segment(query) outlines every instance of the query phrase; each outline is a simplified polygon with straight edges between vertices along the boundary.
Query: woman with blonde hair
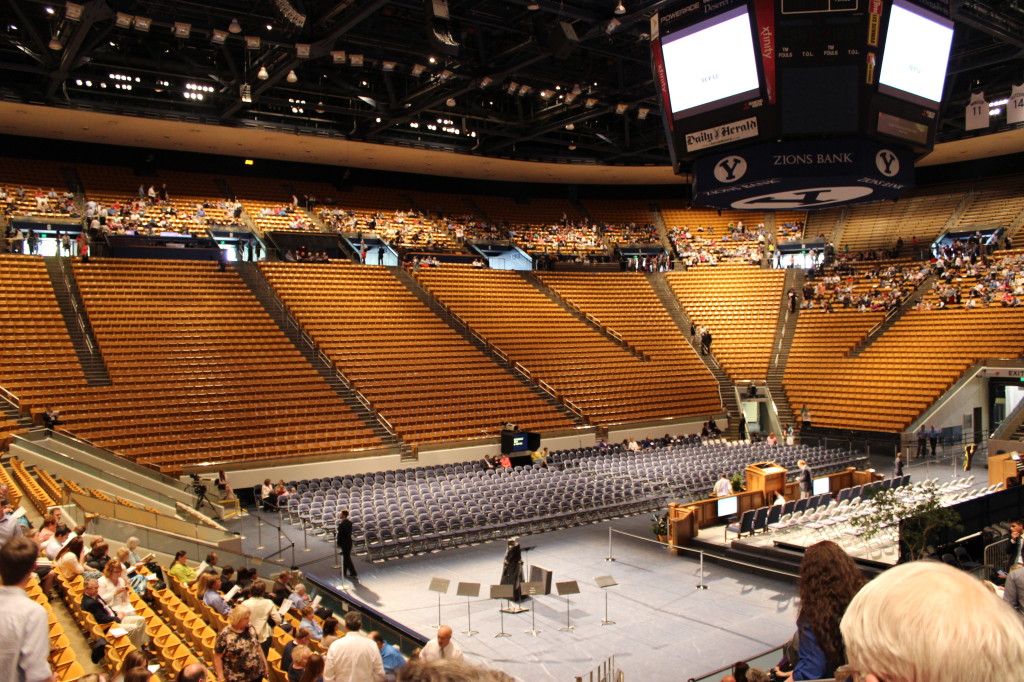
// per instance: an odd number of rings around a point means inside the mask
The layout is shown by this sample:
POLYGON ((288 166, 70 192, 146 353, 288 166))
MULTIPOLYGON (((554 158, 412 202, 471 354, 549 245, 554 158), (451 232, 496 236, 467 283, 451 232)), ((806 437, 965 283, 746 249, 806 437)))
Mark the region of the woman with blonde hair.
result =
POLYGON ((99 595, 113 611, 117 614, 119 619, 134 615, 135 611, 129 599, 129 588, 123 575, 125 570, 117 559, 110 559, 103 568, 103 575, 98 579, 99 595))

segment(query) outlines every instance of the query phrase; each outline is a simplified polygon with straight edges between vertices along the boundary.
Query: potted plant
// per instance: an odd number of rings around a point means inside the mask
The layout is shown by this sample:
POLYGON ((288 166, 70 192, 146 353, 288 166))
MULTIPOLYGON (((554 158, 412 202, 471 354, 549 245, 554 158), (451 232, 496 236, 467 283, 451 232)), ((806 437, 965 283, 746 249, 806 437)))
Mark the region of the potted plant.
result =
POLYGON ((925 558, 929 555, 929 547, 936 535, 946 529, 959 530, 961 526, 959 513, 943 505, 936 485, 925 483, 920 490, 920 494, 911 498, 906 496, 901 489, 877 490, 868 490, 866 496, 872 498, 874 507, 871 513, 852 520, 852 524, 862 529, 862 538, 869 540, 880 535, 884 536, 898 533, 899 540, 906 552, 905 556, 900 558, 913 561, 925 558))
POLYGON ((668 514, 663 514, 661 515, 656 515, 652 517, 652 526, 651 524, 652 533, 655 535, 659 542, 667 542, 668 536, 668 514))
POLYGON ((739 493, 743 491, 743 477, 741 473, 734 473, 730 478, 730 482, 733 493, 739 493))

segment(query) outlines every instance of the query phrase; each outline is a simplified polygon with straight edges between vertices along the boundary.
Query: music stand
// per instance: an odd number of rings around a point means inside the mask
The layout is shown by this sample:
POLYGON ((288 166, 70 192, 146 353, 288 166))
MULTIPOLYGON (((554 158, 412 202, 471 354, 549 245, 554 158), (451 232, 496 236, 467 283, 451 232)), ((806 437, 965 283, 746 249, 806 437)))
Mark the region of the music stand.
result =
MULTIPOLYGON (((490 599, 506 600, 511 599, 514 595, 514 589, 512 585, 490 585, 490 599)), ((494 637, 511 637, 512 635, 504 631, 503 618, 506 609, 499 608, 499 612, 501 621, 501 631, 494 637)))
POLYGON ((601 623, 602 626, 616 623, 610 619, 608 617, 608 593, 607 588, 614 586, 618 584, 610 574, 605 576, 599 576, 595 577, 595 582, 597 586, 605 591, 605 616, 601 623))
POLYGON ((575 627, 570 624, 570 602, 569 595, 575 594, 579 594, 580 590, 577 581, 556 582, 556 590, 558 595, 566 597, 567 617, 567 626, 558 629, 561 631, 573 631, 575 627))
POLYGON ((441 595, 447 593, 450 585, 450 580, 445 578, 433 577, 428 588, 430 591, 437 592, 438 596, 438 624, 431 626, 437 628, 442 626, 441 613, 441 595))
POLYGON ((479 633, 471 628, 470 598, 479 597, 481 584, 477 583, 459 582, 457 586, 457 596, 465 596, 467 599, 467 629, 461 631, 469 637, 479 633))
MULTIPOLYGON (((543 594, 544 586, 543 580, 534 582, 523 582, 521 585, 521 590, 523 594, 528 594, 532 596, 543 594)), ((535 615, 537 602, 533 599, 533 608, 531 608, 531 628, 524 631, 525 633, 529 633, 536 637, 542 631, 535 628, 535 615)))

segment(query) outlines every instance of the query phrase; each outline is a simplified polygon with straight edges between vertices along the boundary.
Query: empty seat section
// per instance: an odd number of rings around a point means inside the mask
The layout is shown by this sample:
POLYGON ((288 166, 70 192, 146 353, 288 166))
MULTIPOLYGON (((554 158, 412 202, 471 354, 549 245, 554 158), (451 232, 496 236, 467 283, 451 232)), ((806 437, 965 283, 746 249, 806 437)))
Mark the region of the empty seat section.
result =
POLYGON ((390 423, 407 443, 459 440, 497 436, 504 421, 513 421, 526 430, 547 430, 572 427, 573 422, 452 329, 418 299, 388 269, 340 263, 320 264, 264 263, 262 271, 297 319, 335 365, 390 423))
POLYGON ((733 263, 666 273, 666 279, 681 304, 695 325, 708 327, 712 334, 712 353, 733 380, 762 380, 766 378, 777 326, 785 274, 784 270, 763 270, 755 266, 733 263))
POLYGON ((542 382, 594 424, 606 424, 707 414, 721 409, 716 384, 706 370, 679 374, 676 365, 657 357, 643 358, 610 336, 595 329, 552 301, 517 272, 478 270, 469 267, 445 265, 441 268, 420 271, 418 278, 442 303, 509 360, 524 367, 534 381, 542 382))
POLYGON ((189 464, 299 455, 317 455, 380 446, 380 442, 286 338, 233 271, 219 272, 215 263, 180 261, 141 261, 110 259, 74 265, 77 280, 113 385, 96 388, 72 401, 64 419, 67 430, 137 461, 173 474, 189 464))

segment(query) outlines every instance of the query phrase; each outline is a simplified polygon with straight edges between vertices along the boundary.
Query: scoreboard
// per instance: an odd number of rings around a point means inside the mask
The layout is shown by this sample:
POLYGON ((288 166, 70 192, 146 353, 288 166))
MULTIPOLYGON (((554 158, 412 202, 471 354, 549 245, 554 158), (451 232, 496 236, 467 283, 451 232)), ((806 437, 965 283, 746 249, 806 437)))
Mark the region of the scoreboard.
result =
POLYGON ((667 137, 676 173, 683 163, 694 163, 696 203, 724 208, 782 208, 781 202, 807 209, 895 197, 912 186, 914 159, 932 150, 953 32, 951 20, 904 0, 692 0, 664 10, 652 18, 652 63, 661 91, 667 137), (805 201, 788 193, 810 191, 805 201), (767 197, 767 203, 759 206, 758 196, 767 197))

